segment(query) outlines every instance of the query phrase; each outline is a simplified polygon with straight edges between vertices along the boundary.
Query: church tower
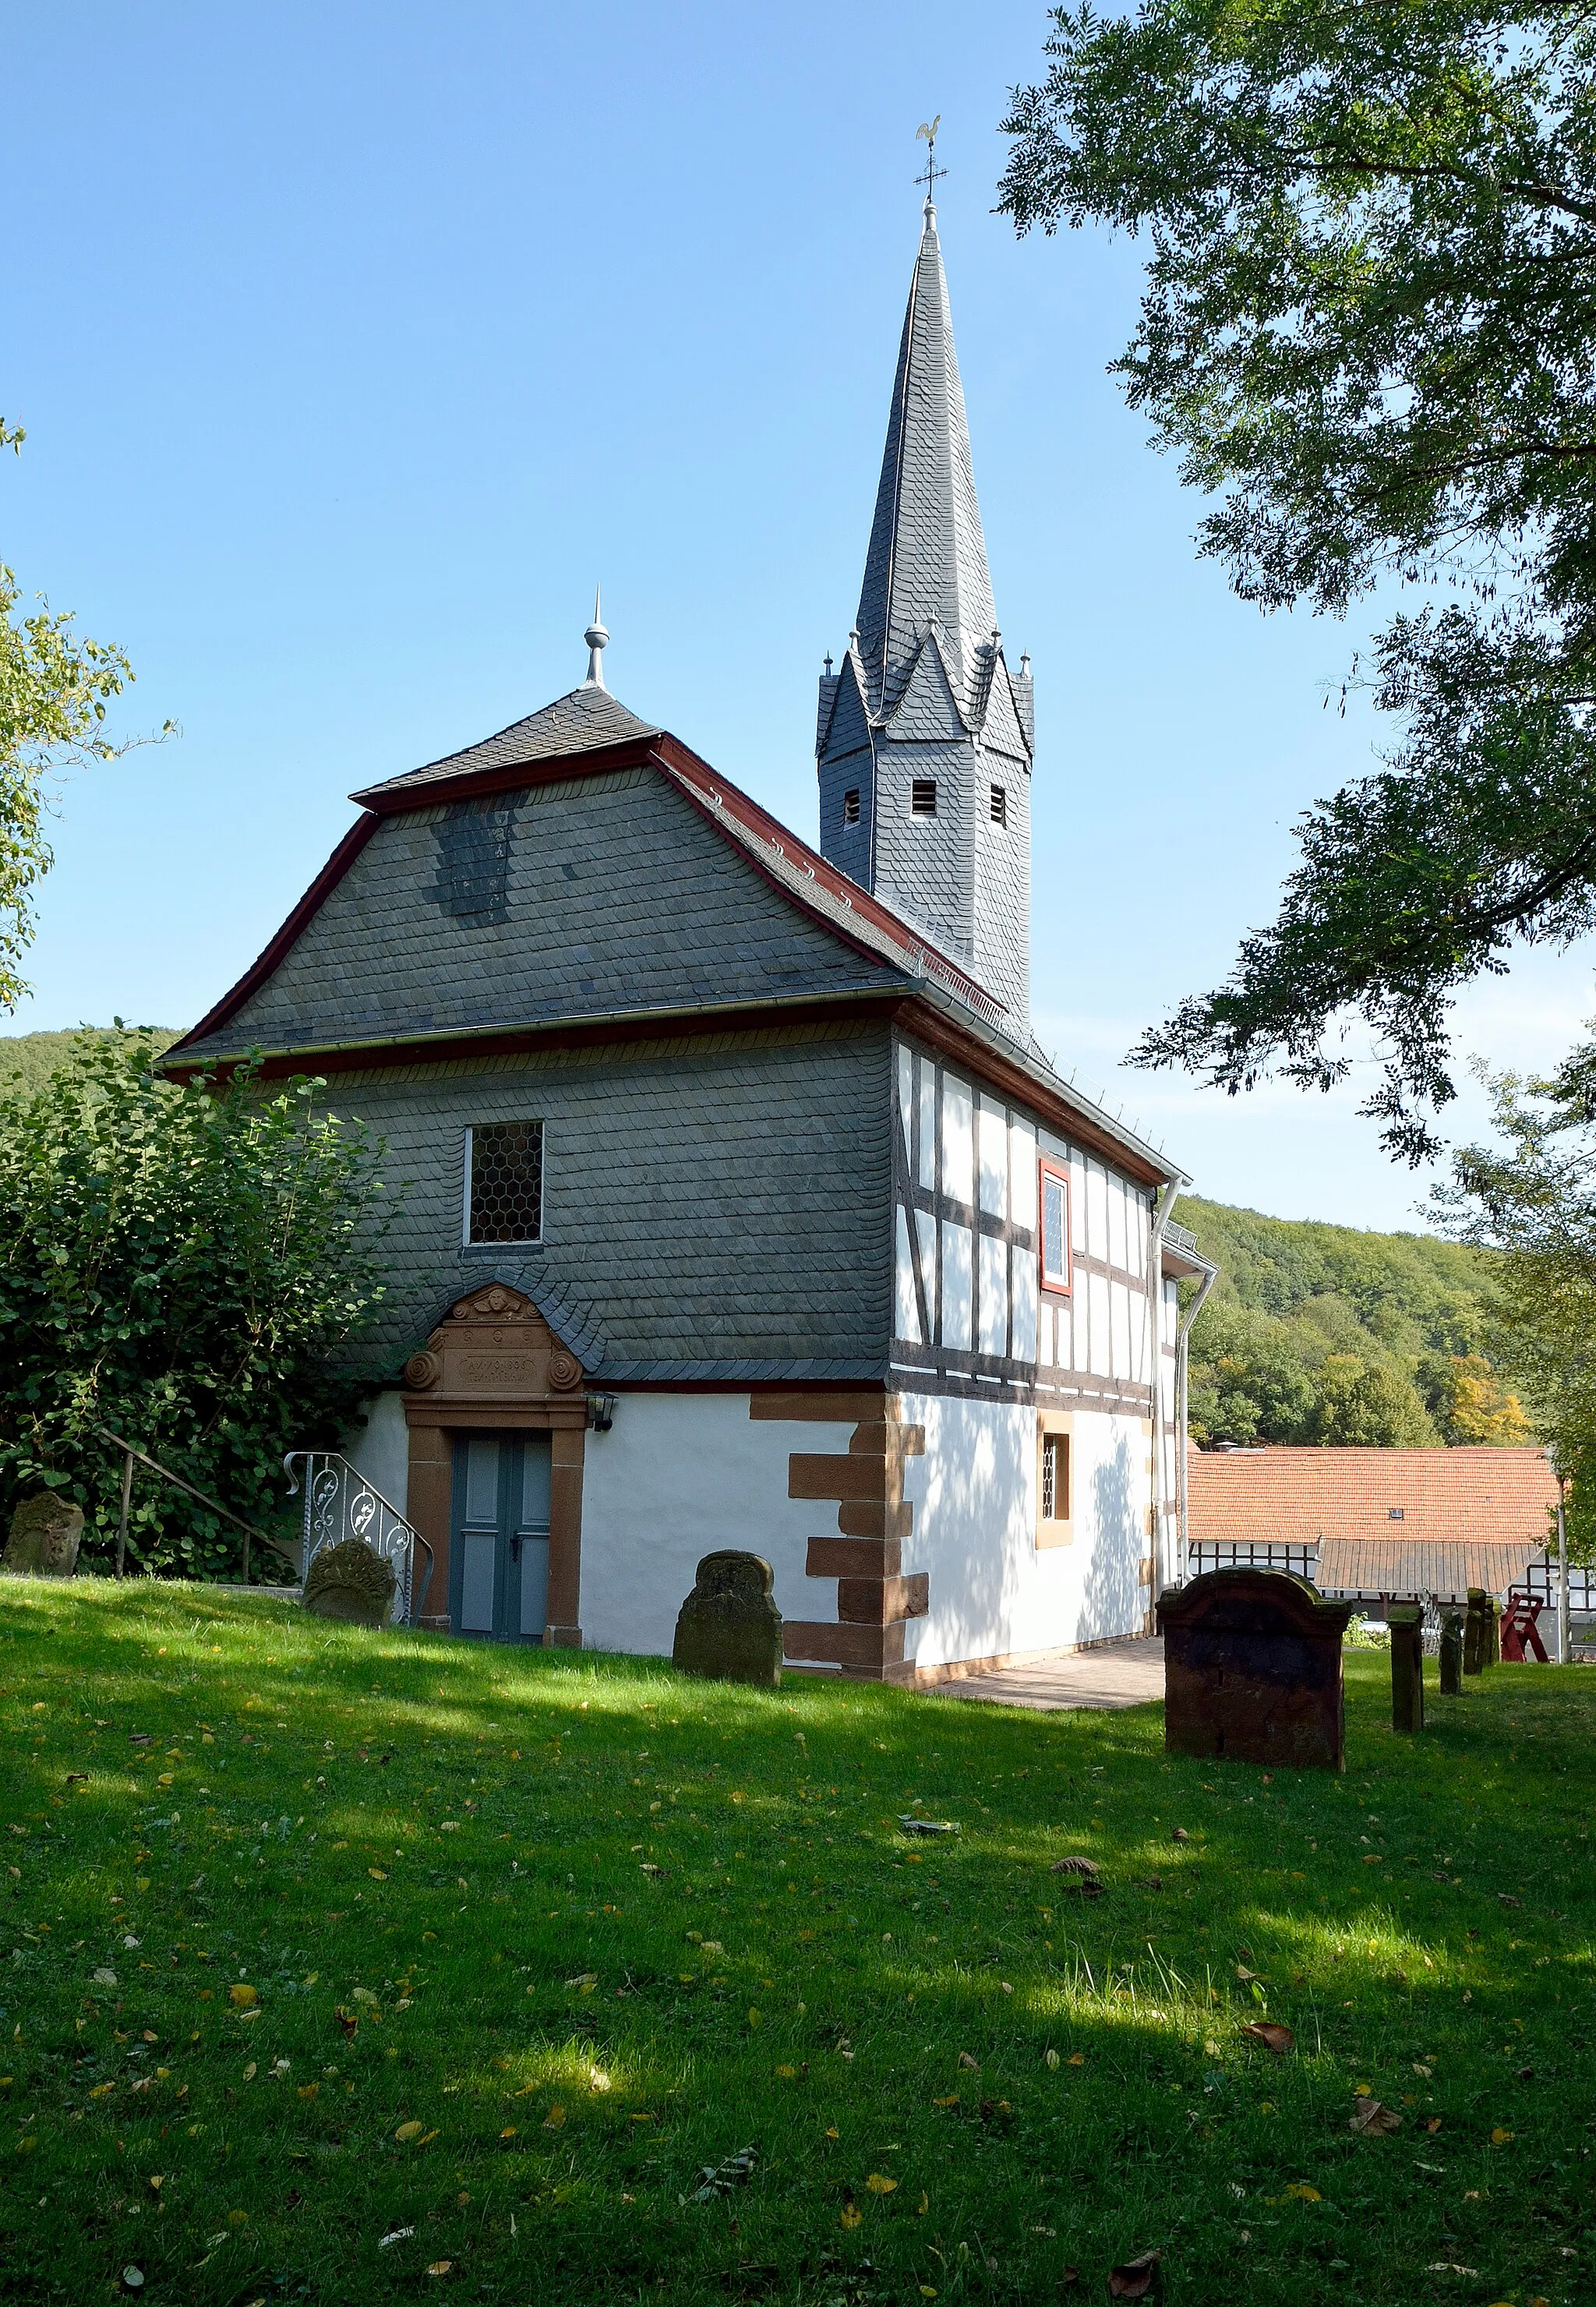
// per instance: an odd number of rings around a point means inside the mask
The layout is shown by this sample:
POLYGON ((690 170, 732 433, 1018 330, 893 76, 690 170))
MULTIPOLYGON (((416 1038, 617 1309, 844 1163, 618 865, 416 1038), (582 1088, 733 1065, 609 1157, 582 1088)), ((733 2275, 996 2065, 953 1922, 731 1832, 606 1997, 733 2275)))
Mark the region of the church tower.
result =
POLYGON ((819 687, 817 744, 821 853, 918 929, 1005 1007, 1004 1026, 1021 1042, 1029 1042, 1030 791, 1034 728, 1029 658, 1011 671, 997 629, 934 207, 928 195, 898 357, 879 490, 854 630, 837 672, 828 657, 819 687))

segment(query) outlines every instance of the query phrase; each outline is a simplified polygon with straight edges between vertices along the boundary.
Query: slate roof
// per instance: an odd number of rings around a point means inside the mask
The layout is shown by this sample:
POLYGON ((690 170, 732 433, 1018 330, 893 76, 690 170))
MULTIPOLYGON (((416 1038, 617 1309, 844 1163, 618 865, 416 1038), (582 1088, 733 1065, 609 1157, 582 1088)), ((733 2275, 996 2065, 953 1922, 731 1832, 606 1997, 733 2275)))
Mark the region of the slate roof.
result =
POLYGON ((1322 1591, 1465 1596, 1470 1583, 1500 1594, 1547 1548, 1558 1488, 1548 1458, 1540 1449, 1477 1447, 1422 1449, 1278 1447, 1253 1451, 1191 1453, 1188 1471, 1189 1531, 1193 1543, 1244 1542, 1320 1548, 1316 1582, 1322 1591))
POLYGON ((889 712, 907 679, 919 642, 934 618, 955 694, 969 712, 991 671, 977 653, 989 648, 996 617, 973 472, 967 423, 934 210, 928 200, 905 322, 872 528, 856 622, 872 713, 889 712))
POLYGON ((368 789, 371 793, 390 793, 483 770, 496 769, 561 758, 664 733, 659 728, 639 718, 601 685, 586 682, 565 696, 482 742, 368 789))

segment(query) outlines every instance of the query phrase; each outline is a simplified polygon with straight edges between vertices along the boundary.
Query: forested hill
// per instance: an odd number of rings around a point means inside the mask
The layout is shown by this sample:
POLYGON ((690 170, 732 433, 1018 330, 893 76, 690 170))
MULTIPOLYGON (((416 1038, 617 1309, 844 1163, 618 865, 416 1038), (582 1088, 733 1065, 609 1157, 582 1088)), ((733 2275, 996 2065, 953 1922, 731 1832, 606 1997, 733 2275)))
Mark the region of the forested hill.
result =
POLYGON ((1197 1441, 1358 1444, 1527 1443, 1535 1439, 1516 1401, 1489 1362, 1489 1254, 1420 1233, 1377 1233, 1313 1222, 1285 1221, 1197 1198, 1180 1201, 1175 1213, 1221 1268, 1220 1278, 1193 1330, 1190 1376, 1191 1427, 1197 1441))
MULTIPOLYGON (((39 1088, 51 1073, 66 1059, 77 1037, 76 1029, 37 1031, 19 1035, 0 1035, 0 1092, 21 1085, 29 1089, 39 1088)), ((175 1029, 154 1028, 158 1044, 163 1049, 178 1037, 175 1029)), ((114 1027, 87 1029, 92 1032, 115 1033, 114 1027)))

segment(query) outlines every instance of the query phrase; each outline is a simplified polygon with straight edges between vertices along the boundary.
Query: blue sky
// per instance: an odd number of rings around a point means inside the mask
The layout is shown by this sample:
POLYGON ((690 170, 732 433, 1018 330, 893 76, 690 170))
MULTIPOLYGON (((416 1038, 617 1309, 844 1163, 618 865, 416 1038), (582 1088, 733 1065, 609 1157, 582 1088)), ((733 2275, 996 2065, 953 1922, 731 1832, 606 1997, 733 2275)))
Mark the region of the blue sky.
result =
MULTIPOLYGON (((611 686, 812 837, 814 676, 853 619, 918 220, 916 124, 941 111, 941 230, 1000 622, 1037 673, 1034 994, 1040 1033, 1063 1067, 1146 1124, 1217 1198, 1358 1224, 1410 1224, 1420 1183, 1387 1165, 1352 1103, 1277 1089, 1231 1102, 1178 1080, 1115 1071, 1139 1026, 1223 973, 1241 932, 1270 917, 1297 811, 1369 762, 1369 721, 1326 708, 1360 633, 1303 617, 1259 618, 1191 548, 1199 509, 1104 374, 1135 314, 1138 250, 1084 232, 1019 242, 993 210, 1007 88, 1039 71, 1046 11, 1010 1, 606 7, 332 1, 258 9, 89 4, 12 15, 0 100, 10 210, 0 260, 0 411, 29 428, 23 457, 0 467, 0 557, 135 661, 131 727, 178 719, 184 733, 64 786, 27 1003, 10 1030, 109 1018, 190 1023, 253 959, 350 819, 348 792, 486 734, 575 684, 595 578, 604 582, 611 686)), ((1464 1002, 1463 1041, 1498 1062, 1549 1059, 1592 1008, 1586 960, 1546 956, 1464 1002)))

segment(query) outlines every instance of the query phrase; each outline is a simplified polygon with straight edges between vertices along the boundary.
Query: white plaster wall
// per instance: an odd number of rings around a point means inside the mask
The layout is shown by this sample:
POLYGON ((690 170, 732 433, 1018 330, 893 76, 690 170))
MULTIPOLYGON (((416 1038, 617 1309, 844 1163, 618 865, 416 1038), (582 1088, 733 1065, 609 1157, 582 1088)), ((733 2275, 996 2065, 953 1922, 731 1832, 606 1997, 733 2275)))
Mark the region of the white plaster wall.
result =
POLYGON ((661 1393, 620 1395, 610 1433, 588 1433, 584 1461, 580 1600, 584 1647, 635 1653, 669 1655, 680 1608, 693 1586, 698 1561, 706 1553, 730 1548, 755 1552, 773 1565, 775 1599, 785 1618, 836 1622, 837 1582, 805 1575, 808 1537, 837 1533, 837 1503, 788 1497, 789 1454, 846 1454, 854 1423, 753 1420, 748 1394, 661 1393))
POLYGON ((1147 1438, 1137 1418, 1077 1411, 1072 1425, 1073 1544, 1038 1551, 1035 1546, 1036 1416, 1028 1407, 915 1394, 905 1397, 905 1417, 926 1428, 926 1454, 906 1462, 905 1495, 914 1505, 914 1533, 904 1548, 904 1569, 930 1572, 930 1613, 908 1627, 909 1653, 922 1666, 1055 1648, 1139 1632, 1146 1602, 1137 1574, 1146 1552, 1146 1514, 1150 1497, 1147 1438))
POLYGON ((361 1406, 366 1423, 353 1428, 341 1445, 342 1454, 401 1515, 408 1513, 408 1434, 400 1394, 390 1389, 369 1397, 361 1406))

